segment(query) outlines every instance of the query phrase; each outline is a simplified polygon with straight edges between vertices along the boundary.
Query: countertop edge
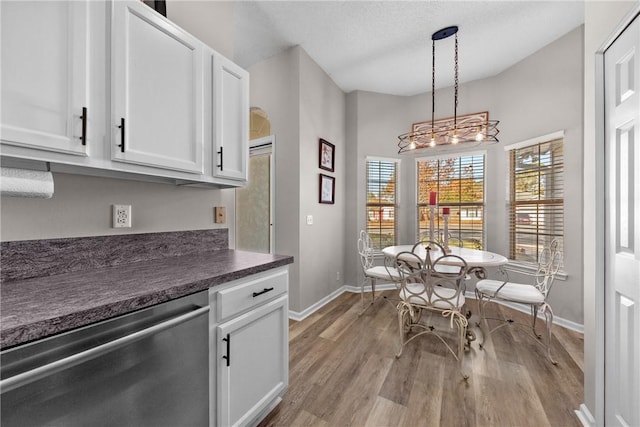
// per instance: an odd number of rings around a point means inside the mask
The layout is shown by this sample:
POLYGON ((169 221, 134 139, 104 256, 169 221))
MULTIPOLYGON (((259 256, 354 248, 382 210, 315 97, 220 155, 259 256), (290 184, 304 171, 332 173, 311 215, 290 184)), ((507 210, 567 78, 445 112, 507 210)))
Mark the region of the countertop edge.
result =
POLYGON ((75 329, 152 306, 182 297, 261 272, 285 266, 294 262, 292 256, 278 256, 264 262, 257 262, 245 267, 234 269, 208 277, 154 291, 144 294, 95 306, 85 310, 76 311, 60 316, 55 316, 37 321, 0 329, 0 350, 4 351, 14 347, 75 329))

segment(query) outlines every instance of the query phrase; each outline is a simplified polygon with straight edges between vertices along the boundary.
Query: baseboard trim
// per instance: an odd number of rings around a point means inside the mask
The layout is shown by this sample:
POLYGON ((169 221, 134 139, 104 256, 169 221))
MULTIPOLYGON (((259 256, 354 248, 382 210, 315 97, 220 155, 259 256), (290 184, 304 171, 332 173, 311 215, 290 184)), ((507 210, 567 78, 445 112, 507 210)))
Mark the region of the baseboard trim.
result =
MULTIPOLYGON (((380 291, 393 290, 397 288, 394 283, 382 283, 375 286, 376 291, 380 291)), ((352 286, 346 285, 344 287, 346 291, 353 293, 361 293, 361 286, 352 286)), ((364 292, 371 292, 371 287, 372 286, 368 285, 364 287, 364 292)))
POLYGON ((577 417, 584 427, 596 427, 596 423, 594 418, 585 404, 584 403, 580 405, 579 409, 575 411, 577 417))
POLYGON ((296 312, 289 309, 289 319, 297 321, 303 320, 339 296, 345 292, 345 285, 320 300, 312 305, 301 312, 296 312))
MULTIPOLYGON (((296 321, 303 320, 345 292, 361 293, 361 286, 345 285, 330 294, 301 312, 289 311, 289 318, 296 321)), ((554 316, 554 324, 582 334, 584 334, 584 325, 560 317, 554 316)), ((520 312, 529 313, 529 308, 518 304, 501 301, 495 301, 520 312)), ((383 291, 396 289, 395 283, 381 283, 376 285, 376 291, 383 291)), ((475 299, 475 293, 471 291, 467 291, 465 295, 467 299, 475 299)), ((364 287, 364 292, 371 292, 371 286, 369 285, 364 287)), ((543 315, 538 316, 543 319, 543 315)))

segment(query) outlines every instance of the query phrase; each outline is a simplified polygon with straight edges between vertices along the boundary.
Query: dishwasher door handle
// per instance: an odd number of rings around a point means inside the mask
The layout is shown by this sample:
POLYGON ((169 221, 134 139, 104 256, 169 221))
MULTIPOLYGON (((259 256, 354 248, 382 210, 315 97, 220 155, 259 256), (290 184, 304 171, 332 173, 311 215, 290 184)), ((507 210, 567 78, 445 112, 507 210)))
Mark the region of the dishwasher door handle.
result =
POLYGON ((37 380, 70 367, 100 356, 136 341, 158 333, 200 316, 209 312, 209 305, 172 318, 163 322, 106 343, 72 355, 33 369, 2 380, 0 382, 0 392, 3 393, 37 380))

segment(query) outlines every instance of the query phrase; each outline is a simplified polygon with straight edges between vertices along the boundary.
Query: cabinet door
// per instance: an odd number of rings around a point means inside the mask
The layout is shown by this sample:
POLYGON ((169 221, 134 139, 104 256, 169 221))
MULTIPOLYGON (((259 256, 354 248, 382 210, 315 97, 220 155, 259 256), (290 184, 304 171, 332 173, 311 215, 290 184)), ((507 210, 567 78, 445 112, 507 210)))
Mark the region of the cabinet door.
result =
POLYGON ((214 124, 214 135, 215 147, 213 171, 214 176, 247 181, 247 173, 249 129, 249 76, 248 72, 221 55, 215 53, 212 57, 213 76, 214 124))
POLYGON ((83 143, 83 107, 88 107, 89 81, 89 59, 88 46, 90 25, 87 1, 4 1, 0 3, 1 27, 1 123, 2 144, 6 144, 86 156, 86 147, 83 143))
POLYGON ((217 393, 217 417, 218 425, 225 426, 245 425, 250 422, 285 390, 288 384, 288 346, 287 297, 283 296, 228 322, 221 324, 216 328, 217 344, 218 389, 217 393))
POLYGON ((114 160, 187 172, 202 173, 203 132, 202 128, 203 112, 202 100, 203 80, 203 46, 201 42, 161 16, 141 2, 115 1, 113 5, 112 46, 113 99, 112 132, 112 156, 114 160))

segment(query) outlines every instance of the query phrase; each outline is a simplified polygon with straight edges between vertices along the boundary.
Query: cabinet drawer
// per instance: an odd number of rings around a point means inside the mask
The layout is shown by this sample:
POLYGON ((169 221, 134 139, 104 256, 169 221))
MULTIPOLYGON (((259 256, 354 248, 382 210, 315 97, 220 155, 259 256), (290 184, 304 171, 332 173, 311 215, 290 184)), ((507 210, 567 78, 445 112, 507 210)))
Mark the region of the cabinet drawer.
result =
POLYGON ((251 276, 245 283, 241 282, 224 290, 218 291, 216 308, 217 318, 221 320, 235 315, 253 307, 263 303, 287 292, 288 280, 288 273, 286 269, 255 276, 251 276))

